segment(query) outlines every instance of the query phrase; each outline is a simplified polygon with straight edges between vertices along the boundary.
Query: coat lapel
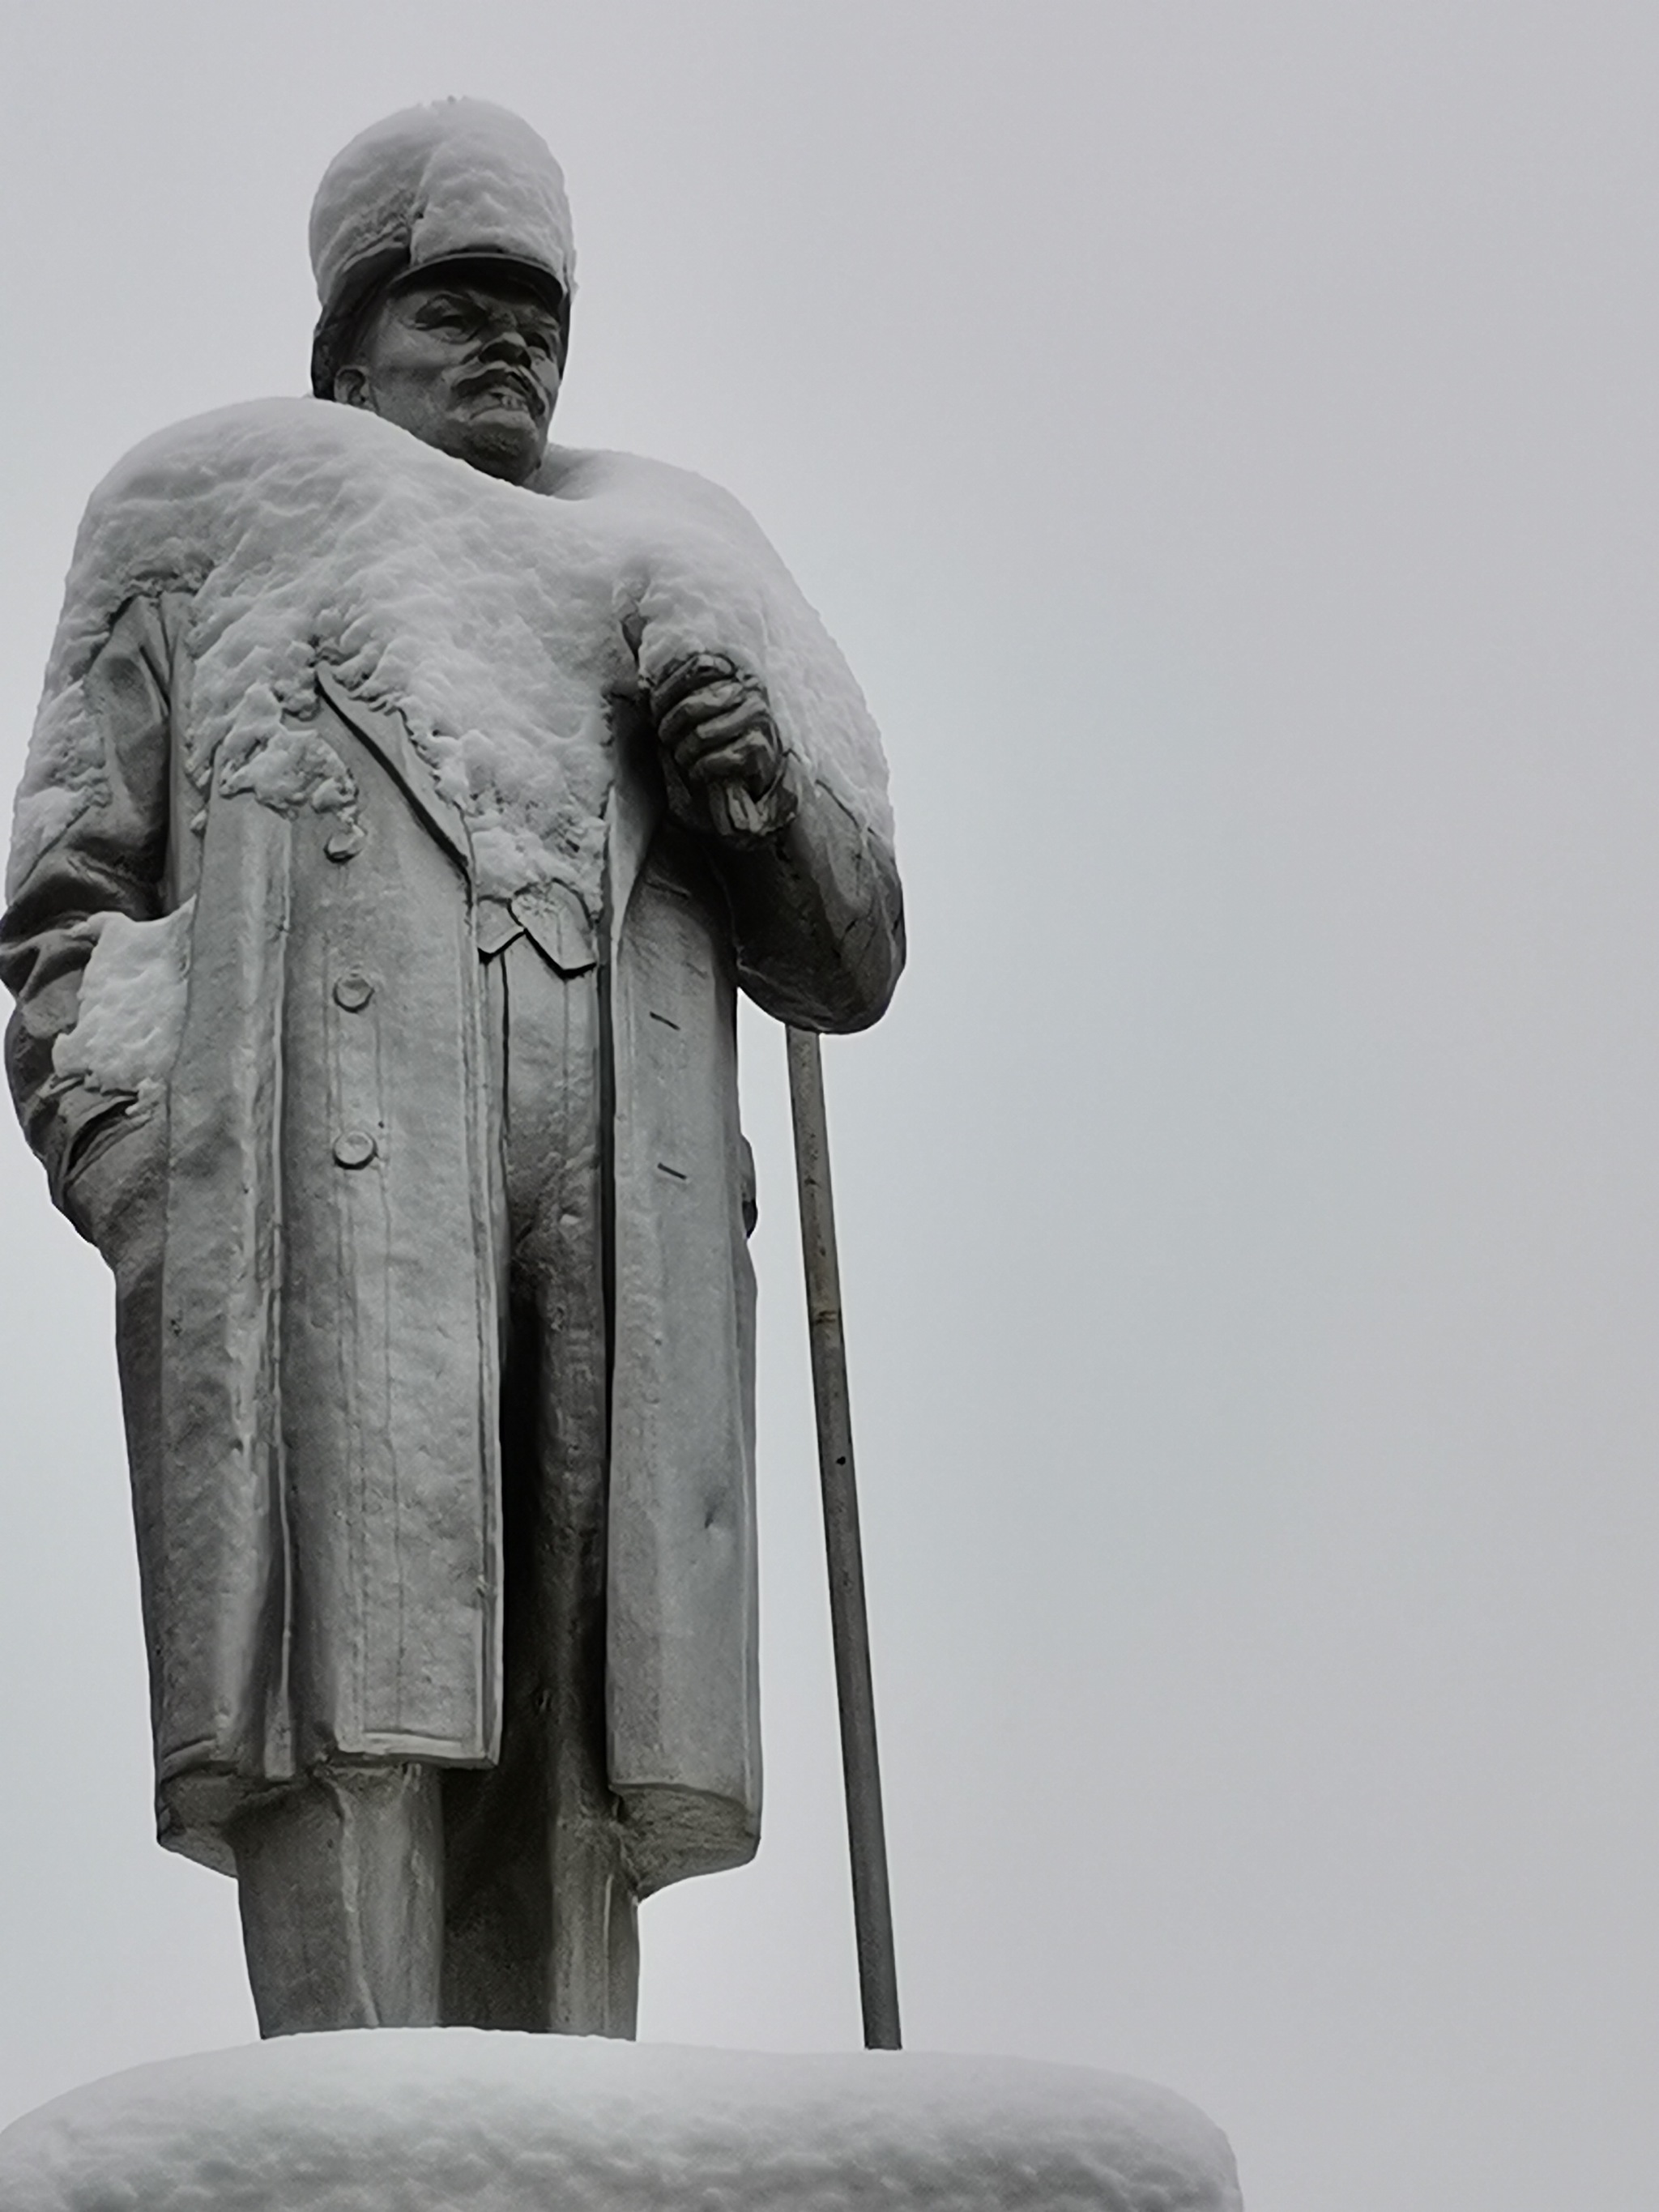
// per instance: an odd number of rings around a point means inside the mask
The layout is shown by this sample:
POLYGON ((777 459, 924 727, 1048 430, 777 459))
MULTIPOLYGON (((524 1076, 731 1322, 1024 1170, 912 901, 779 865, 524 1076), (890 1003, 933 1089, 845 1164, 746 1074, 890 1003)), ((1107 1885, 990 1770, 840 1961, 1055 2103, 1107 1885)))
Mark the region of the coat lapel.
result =
POLYGON ((471 846, 463 815, 439 791, 430 770, 414 748, 405 722, 398 710, 368 702, 349 690, 331 668, 320 664, 317 671, 318 689, 329 704, 379 758, 432 831, 471 878, 471 846))

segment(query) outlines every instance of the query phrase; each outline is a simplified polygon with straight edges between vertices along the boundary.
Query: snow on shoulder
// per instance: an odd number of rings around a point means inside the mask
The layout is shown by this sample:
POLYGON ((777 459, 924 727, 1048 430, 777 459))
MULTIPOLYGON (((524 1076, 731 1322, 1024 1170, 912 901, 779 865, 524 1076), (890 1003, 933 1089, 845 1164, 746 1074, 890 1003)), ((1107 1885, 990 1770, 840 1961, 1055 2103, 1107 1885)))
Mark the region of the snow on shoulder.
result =
POLYGON ((854 679, 779 558, 737 502, 694 475, 625 455, 553 449, 532 488, 500 483, 366 412, 309 398, 240 405, 186 422, 140 445, 98 488, 82 523, 19 800, 9 877, 11 890, 100 793, 107 771, 82 684, 122 607, 137 596, 179 595, 188 606, 184 647, 191 665, 185 770, 202 799, 239 794, 289 811, 307 805, 350 812, 356 796, 343 761, 314 732, 318 665, 366 700, 398 708, 439 787, 469 817, 480 890, 506 896, 538 882, 562 881, 598 914, 611 738, 608 708, 689 652, 725 653, 766 683, 781 738, 804 767, 884 841, 891 839, 881 744, 854 679))
POLYGON ((314 2035, 140 2068, 60 2098, 0 2134, 0 2197, 9 2212, 87 2212, 94 2205, 153 2212, 193 2205, 234 2212, 543 2212, 554 2205, 579 2212, 1243 2212, 1233 2160, 1221 2131, 1174 2093, 1115 2075, 1024 2061, 882 2052, 789 2057, 447 2028, 314 2035))

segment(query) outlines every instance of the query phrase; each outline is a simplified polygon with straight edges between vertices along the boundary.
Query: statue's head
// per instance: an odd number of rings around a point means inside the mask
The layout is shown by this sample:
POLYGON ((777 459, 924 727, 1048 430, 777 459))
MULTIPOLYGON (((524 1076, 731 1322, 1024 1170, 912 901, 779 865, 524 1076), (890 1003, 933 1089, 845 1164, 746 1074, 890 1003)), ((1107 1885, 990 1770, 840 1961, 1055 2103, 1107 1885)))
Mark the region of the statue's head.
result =
POLYGON ((400 112, 361 134, 333 161, 319 189, 311 219, 311 253, 322 308, 313 348, 313 387, 319 396, 368 408, 485 472, 522 483, 541 462, 564 362, 574 251, 561 171, 543 141, 520 119, 486 102, 457 99, 400 112))

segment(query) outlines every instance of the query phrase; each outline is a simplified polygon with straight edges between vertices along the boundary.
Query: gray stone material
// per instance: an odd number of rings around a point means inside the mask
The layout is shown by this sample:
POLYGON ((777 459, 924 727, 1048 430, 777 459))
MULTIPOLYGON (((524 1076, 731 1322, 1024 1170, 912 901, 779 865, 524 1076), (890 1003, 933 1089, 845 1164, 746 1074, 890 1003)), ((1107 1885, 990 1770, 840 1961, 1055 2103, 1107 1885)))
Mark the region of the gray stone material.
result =
POLYGON ((571 242, 557 164, 526 125, 482 102, 450 102, 392 118, 354 142, 325 179, 312 234, 321 303, 317 398, 233 410, 149 442, 100 488, 82 532, 19 809, 0 965, 19 1003, 6 1040, 13 1096, 59 1206, 110 1263, 149 1656, 161 1839, 240 1880, 248 1969, 264 2032, 434 2024, 632 2033, 639 1898, 753 1854, 761 1813, 753 1484, 753 1173, 737 1109, 736 994, 814 1030, 859 1029, 887 1006, 904 954, 878 744, 853 680, 759 532, 720 492, 655 465, 549 447, 569 331, 571 242))

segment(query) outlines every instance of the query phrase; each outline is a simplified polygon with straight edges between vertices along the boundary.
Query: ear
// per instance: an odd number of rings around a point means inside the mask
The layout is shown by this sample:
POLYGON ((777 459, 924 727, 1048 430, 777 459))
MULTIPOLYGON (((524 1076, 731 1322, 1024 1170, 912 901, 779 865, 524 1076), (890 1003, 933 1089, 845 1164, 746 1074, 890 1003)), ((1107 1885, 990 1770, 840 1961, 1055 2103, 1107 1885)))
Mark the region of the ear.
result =
POLYGON ((347 405, 373 410, 368 372, 358 363, 350 363, 337 370, 333 381, 332 396, 335 401, 347 405))

